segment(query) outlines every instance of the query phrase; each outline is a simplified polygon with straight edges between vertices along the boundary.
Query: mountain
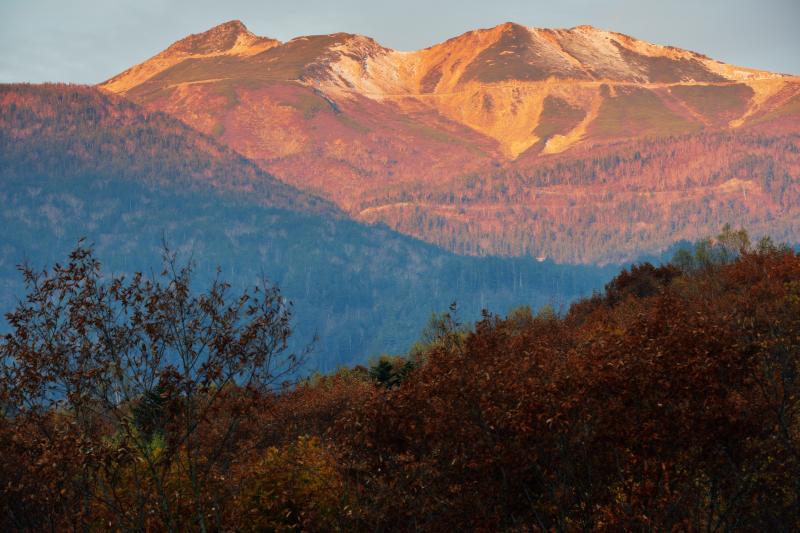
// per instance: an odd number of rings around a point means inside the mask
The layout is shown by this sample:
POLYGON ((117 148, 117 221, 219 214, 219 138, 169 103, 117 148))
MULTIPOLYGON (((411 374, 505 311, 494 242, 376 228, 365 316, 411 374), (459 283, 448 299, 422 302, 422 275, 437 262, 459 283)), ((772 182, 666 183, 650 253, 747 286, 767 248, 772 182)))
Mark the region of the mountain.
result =
POLYGON ((467 33, 421 51, 393 51, 364 36, 343 33, 296 38, 284 43, 256 36, 236 20, 182 40, 161 53, 99 86, 153 110, 165 111, 226 144, 287 183, 330 200, 358 220, 380 223, 462 254, 531 255, 569 262, 608 262, 628 260, 643 252, 657 252, 675 241, 713 233, 725 222, 746 225, 757 235, 769 228, 782 239, 800 241, 797 197, 799 189, 800 78, 724 64, 697 53, 653 44, 589 26, 555 30, 526 27, 511 23, 467 33))
POLYGON ((159 266, 163 239, 184 258, 193 258, 199 282, 208 282, 221 266, 222 277, 238 288, 256 283, 263 275, 278 285, 295 306, 296 346, 302 346, 318 334, 311 366, 321 370, 333 370, 337 365, 364 363, 371 354, 406 351, 416 339, 432 312, 445 310, 456 300, 463 320, 477 320, 483 307, 501 313, 521 304, 561 306, 598 288, 614 274, 614 268, 564 266, 527 258, 483 258, 458 256, 380 226, 367 226, 346 218, 332 205, 291 188, 209 137, 164 114, 145 110, 130 102, 89 87, 66 85, 0 85, 0 267, 0 312, 7 312, 25 292, 16 265, 26 261, 37 267, 63 260, 82 236, 93 244, 105 270, 119 273, 148 272, 159 266))
POLYGON ((151 187, 218 192, 247 198, 265 206, 332 214, 340 212, 331 203, 304 193, 274 178, 234 151, 164 113, 146 111, 124 99, 81 85, 0 85, 0 152, 3 156, 3 176, 21 179, 33 176, 54 176, 66 179, 91 173, 106 174, 119 178, 137 181, 151 187))

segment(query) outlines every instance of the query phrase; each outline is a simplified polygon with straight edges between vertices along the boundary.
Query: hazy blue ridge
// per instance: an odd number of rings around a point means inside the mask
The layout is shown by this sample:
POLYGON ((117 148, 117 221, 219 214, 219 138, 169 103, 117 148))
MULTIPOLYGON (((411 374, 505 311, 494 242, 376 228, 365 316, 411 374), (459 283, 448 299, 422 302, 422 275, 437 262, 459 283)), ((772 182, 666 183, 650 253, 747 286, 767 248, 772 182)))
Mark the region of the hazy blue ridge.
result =
POLYGON ((105 270, 120 273, 158 270, 163 236, 171 246, 196 262, 199 283, 210 280, 219 265, 223 277, 239 288, 255 284, 263 274, 278 285, 295 306, 296 344, 303 344, 318 334, 311 367, 329 371, 338 365, 364 363, 371 354, 405 351, 416 338, 432 312, 445 310, 452 301, 458 302, 462 320, 476 320, 484 308, 501 314, 521 304, 562 308, 578 297, 600 288, 619 267, 566 266, 527 258, 479 258, 458 256, 382 227, 367 226, 345 219, 269 208, 210 193, 169 191, 133 182, 90 176, 72 177, 68 180, 42 177, 0 178, 0 310, 9 311, 24 290, 16 265, 25 260, 39 267, 63 260, 81 237, 93 243, 105 270))

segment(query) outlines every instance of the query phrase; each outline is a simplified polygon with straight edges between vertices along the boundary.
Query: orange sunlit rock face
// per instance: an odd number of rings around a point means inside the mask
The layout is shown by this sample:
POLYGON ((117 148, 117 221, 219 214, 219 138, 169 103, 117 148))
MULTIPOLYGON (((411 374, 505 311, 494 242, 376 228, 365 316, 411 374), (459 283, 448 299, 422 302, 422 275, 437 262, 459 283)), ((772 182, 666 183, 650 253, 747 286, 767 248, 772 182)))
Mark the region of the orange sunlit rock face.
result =
POLYGON ((587 26, 556 30, 529 28, 511 23, 467 33, 422 51, 404 52, 387 49, 368 37, 346 34, 300 37, 284 43, 256 36, 236 20, 187 38, 101 85, 153 110, 165 111, 222 141, 288 183, 332 200, 357 219, 381 223, 461 253, 547 256, 569 262, 603 262, 629 259, 642 251, 658 250, 678 239, 714 233, 722 223, 745 224, 756 233, 768 227, 775 236, 800 241, 799 194, 800 78, 723 64, 693 52, 657 45, 587 26))

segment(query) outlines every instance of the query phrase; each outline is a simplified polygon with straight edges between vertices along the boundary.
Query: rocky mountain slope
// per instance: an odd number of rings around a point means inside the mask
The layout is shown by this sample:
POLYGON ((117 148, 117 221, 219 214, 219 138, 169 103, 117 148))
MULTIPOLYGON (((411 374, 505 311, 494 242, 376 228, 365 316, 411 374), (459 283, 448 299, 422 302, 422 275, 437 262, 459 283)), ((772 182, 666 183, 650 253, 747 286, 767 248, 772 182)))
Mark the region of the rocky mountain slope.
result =
POLYGON ((746 156, 773 170, 792 199, 799 187, 800 165, 796 152, 800 127, 800 78, 723 64, 697 53, 654 44, 588 26, 557 30, 530 28, 511 23, 467 33, 422 51, 403 52, 387 49, 368 37, 346 34, 299 37, 285 43, 253 35, 238 20, 183 39, 151 59, 101 84, 103 90, 118 93, 153 110, 162 110, 215 137, 289 184, 332 200, 357 219, 384 222, 404 232, 463 253, 548 256, 560 261, 601 262, 630 258, 636 252, 656 250, 677 239, 715 232, 720 220, 756 228, 772 223, 790 240, 797 240, 798 206, 778 198, 762 182, 762 171, 739 175, 746 156), (563 166, 605 167, 608 158, 637 161, 622 173, 608 168, 565 184, 563 177, 542 181, 538 175, 561 175, 563 166), (640 162, 643 142, 649 157, 640 162))

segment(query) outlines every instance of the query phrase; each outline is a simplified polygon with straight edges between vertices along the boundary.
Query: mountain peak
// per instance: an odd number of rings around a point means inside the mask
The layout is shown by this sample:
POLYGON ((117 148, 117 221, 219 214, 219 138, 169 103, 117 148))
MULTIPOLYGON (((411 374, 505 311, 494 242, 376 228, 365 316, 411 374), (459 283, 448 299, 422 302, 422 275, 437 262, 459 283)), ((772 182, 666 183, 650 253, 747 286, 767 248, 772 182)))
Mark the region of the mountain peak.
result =
POLYGON ((229 31, 244 32, 249 32, 244 23, 237 19, 234 19, 229 21, 222 23, 212 28, 211 30, 229 31))
POLYGON ((216 26, 204 32, 190 35, 178 41, 169 47, 168 51, 196 55, 204 55, 224 52, 243 42, 249 45, 261 41, 272 41, 269 39, 257 36, 248 30, 240 20, 232 20, 216 26))
POLYGON ((213 27, 201 33, 190 35, 176 42, 155 56, 100 84, 100 88, 117 93, 125 93, 133 87, 145 82, 155 75, 187 59, 193 58, 226 55, 251 56, 281 44, 280 41, 255 35, 239 20, 232 20, 213 27))
POLYGON ((526 28, 527 30, 527 27, 521 24, 511 21, 507 21, 496 26, 497 29, 508 30, 522 28, 526 28))

